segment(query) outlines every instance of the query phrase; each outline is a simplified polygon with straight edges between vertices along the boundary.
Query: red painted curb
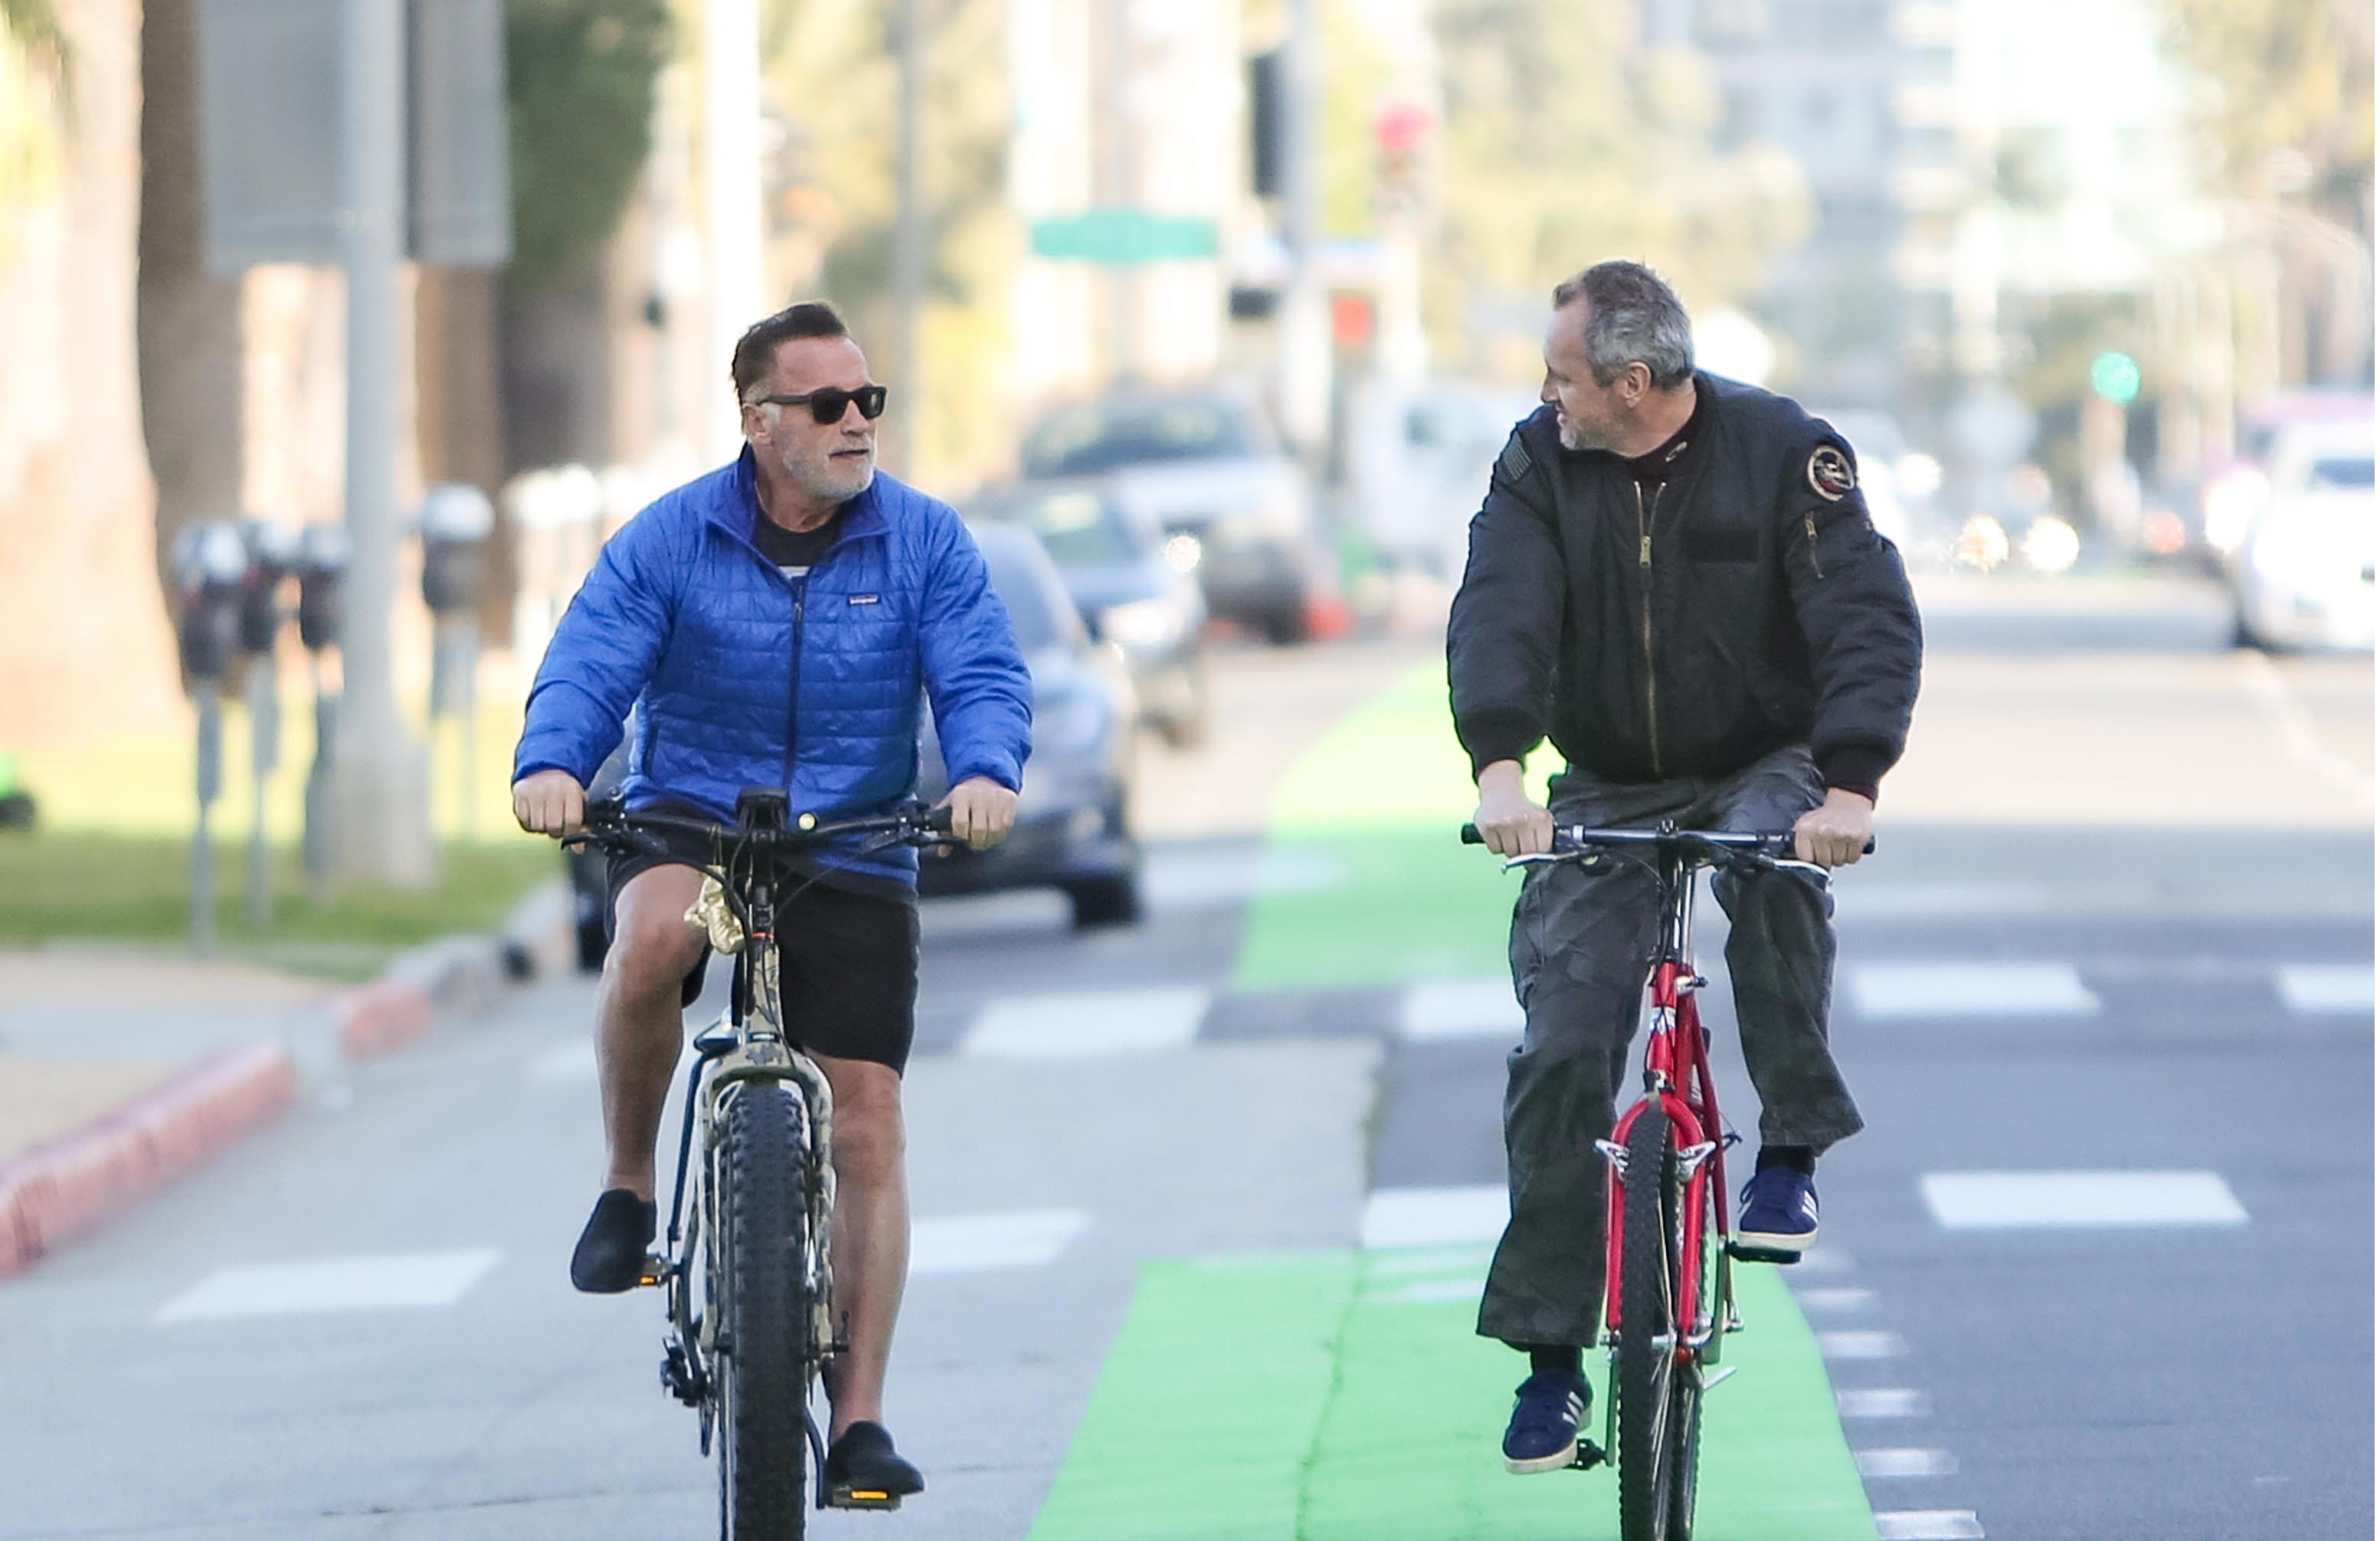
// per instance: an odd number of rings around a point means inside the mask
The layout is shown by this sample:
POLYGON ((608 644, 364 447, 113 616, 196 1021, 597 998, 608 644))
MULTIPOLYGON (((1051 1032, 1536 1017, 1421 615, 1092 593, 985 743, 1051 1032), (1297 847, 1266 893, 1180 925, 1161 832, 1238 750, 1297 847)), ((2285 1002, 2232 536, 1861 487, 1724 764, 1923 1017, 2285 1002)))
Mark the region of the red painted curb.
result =
POLYGON ((128 1208, 159 1188, 202 1165, 230 1143, 278 1117, 294 1097, 295 1072, 287 1053, 278 1045, 259 1044, 228 1050, 206 1060, 79 1128, 0 1164, 0 1280, 21 1271, 75 1235, 128 1208))
POLYGON ((429 991, 419 984, 384 979, 345 992, 334 999, 333 1008, 346 1056, 352 1061, 375 1057, 403 1047, 423 1035, 432 1024, 432 1007, 429 991))

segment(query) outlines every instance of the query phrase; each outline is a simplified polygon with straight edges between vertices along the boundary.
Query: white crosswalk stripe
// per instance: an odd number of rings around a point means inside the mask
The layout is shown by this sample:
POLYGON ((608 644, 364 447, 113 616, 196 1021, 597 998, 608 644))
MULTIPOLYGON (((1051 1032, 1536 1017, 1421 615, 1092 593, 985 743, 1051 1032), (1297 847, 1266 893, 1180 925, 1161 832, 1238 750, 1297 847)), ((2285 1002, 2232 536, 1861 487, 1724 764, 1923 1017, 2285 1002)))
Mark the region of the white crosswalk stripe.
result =
POLYGON ((1187 987, 1155 988, 1081 991, 998 999, 985 1007, 966 1033, 961 1052, 978 1057, 1036 1060, 1088 1058, 1185 1049, 1194 1039, 1212 999, 1210 990, 1187 987))
POLYGON ((1956 1471, 1956 1463, 1947 1451, 1924 1449, 1877 1449, 1854 1451, 1854 1462, 1861 1475, 1867 1479, 1927 1477, 1949 1474, 1956 1471))
POLYGON ((1415 1042, 1488 1037, 1513 1043, 1522 1036, 1524 1017, 1509 977, 1498 977, 1474 979, 1422 982, 1410 987, 1403 992, 1399 1025, 1402 1036, 1415 1042))
POLYGON ((1822 1357, 1831 1360, 1849 1361, 1878 1360, 1904 1356, 1908 1351, 1907 1343, 1896 1333, 1879 1330, 1821 1331, 1815 1335, 1822 1357))
POLYGON ((1878 1298, 1875 1291, 1862 1288, 1805 1289, 1798 1292, 1795 1298, 1805 1315, 1842 1315, 1875 1309, 1878 1298))
POLYGON ((341 1256, 228 1266, 214 1271, 162 1306, 153 1318, 159 1325, 292 1316, 443 1307, 462 1298, 498 1261, 503 1254, 491 1248, 431 1253, 341 1256))
POLYGON ((1921 1191, 1937 1223, 1947 1229, 1973 1230, 2230 1226, 2247 1224, 2249 1216, 2219 1174, 2204 1171, 2065 1171, 1931 1172, 1921 1178, 1921 1191))
POLYGON ((2280 966, 2276 973, 2276 988, 2285 1005, 2292 1012, 2301 1014, 2374 1014, 2375 1002, 2374 969, 2367 965, 2325 965, 2299 964, 2280 966))
POLYGON ((1879 1541, 1982 1541, 1985 1535, 1973 1511, 1880 1511, 1875 1515, 1879 1541))
POLYGON ((2046 962, 1973 962, 1946 960, 1855 965, 1849 971, 1852 1003, 1862 1017, 1874 1021, 2082 1017, 2096 1015, 2103 1006, 2099 997, 2085 986, 2072 964, 2046 962))
POLYGON ((1398 1247, 1441 1246, 1499 1240, 1509 1217, 1509 1195, 1503 1185, 1377 1190, 1369 1195, 1360 1227, 1360 1244, 1368 1249, 1398 1247))
POLYGON ((1925 1417, 1931 1414, 1930 1396, 1923 1390, 1905 1389, 1860 1389, 1838 1390, 1837 1395, 1839 1415, 1846 1420, 1876 1420, 1925 1417))

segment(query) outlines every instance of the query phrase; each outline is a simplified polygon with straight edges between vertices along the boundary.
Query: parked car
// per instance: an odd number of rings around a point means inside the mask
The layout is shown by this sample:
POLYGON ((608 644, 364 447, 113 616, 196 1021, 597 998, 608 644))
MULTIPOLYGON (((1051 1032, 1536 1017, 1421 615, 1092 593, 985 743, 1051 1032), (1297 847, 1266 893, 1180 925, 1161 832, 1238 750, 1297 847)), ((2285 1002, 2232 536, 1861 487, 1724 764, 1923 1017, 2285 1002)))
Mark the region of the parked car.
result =
POLYGON ((1177 746, 1192 745, 1205 736, 1208 711, 1206 668, 1201 634, 1207 619, 1206 603, 1189 564, 1190 537, 1169 537, 1152 512, 1111 480, 1027 482, 986 493, 966 510, 972 522, 1014 524, 1033 530, 1055 564, 1092 637, 1119 649, 1130 672, 1141 717, 1177 746))
POLYGON ((1320 565, 1313 495, 1303 469, 1279 444, 1252 400, 1225 390, 1164 394, 1118 395, 1051 409, 1036 423, 1024 441, 1023 469, 1029 479, 1111 475, 1172 534, 1190 538, 1180 550, 1198 577, 1209 612, 1253 626, 1277 643, 1302 640, 1306 634, 1309 589, 1320 565))
MULTIPOLYGON (((1033 745, 1014 828, 1005 843, 987 852, 960 849, 921 862, 920 892, 928 897, 1054 886, 1068 895, 1077 928, 1128 923, 1139 919, 1141 852, 1129 822, 1135 709, 1129 675, 1114 651, 1092 639, 1055 565, 1037 537, 1020 525, 987 522, 974 528, 994 588, 1006 608, 1033 679, 1033 745)), ((921 795, 931 801, 943 796, 948 782, 929 711, 920 749, 921 795)))
POLYGON ((2235 602, 2237 641, 2251 647, 2373 649, 2375 631, 2374 561, 2380 553, 2380 493, 2374 493, 2374 427, 2369 419, 2356 422, 2306 422, 2283 430, 2275 440, 2267 475, 2270 490, 2229 568, 2235 602))
POLYGON ((1444 377, 1408 382, 1372 375, 1354 383, 1344 423, 1343 458, 1350 480, 1348 505, 1375 548, 1394 564, 1430 574, 1450 584, 1460 583, 1467 559, 1470 521, 1484 501, 1493 463, 1517 424, 1537 409, 1538 400, 1526 391, 1444 377))

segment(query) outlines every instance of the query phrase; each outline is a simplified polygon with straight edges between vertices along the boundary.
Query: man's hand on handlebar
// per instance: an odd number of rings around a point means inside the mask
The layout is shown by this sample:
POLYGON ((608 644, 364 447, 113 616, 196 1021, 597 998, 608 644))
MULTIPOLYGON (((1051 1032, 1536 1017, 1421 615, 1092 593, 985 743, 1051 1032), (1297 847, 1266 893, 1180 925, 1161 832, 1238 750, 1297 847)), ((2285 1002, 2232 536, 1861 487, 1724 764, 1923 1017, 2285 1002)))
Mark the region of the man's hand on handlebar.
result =
POLYGON ((1498 855, 1505 857, 1548 853, 1553 845, 1554 821, 1550 811, 1530 800, 1524 787, 1520 762, 1503 759, 1483 767, 1478 777, 1480 800, 1473 821, 1486 844, 1498 855))
POLYGON ((988 777, 977 776, 964 780, 953 787, 939 806, 951 809, 951 834, 975 850, 983 851, 997 845, 1007 837, 1014 823, 1018 801, 1017 794, 988 777))
POLYGON ((585 810, 585 791, 579 782, 564 770, 549 769, 530 773, 513 785, 513 807, 517 822, 528 832, 563 838, 577 833, 582 826, 585 810))
POLYGON ((1873 803, 1863 795, 1840 788, 1829 788, 1821 806, 1803 814, 1793 826, 1794 846, 1798 858, 1830 869, 1857 862, 1864 852, 1873 849, 1873 803))

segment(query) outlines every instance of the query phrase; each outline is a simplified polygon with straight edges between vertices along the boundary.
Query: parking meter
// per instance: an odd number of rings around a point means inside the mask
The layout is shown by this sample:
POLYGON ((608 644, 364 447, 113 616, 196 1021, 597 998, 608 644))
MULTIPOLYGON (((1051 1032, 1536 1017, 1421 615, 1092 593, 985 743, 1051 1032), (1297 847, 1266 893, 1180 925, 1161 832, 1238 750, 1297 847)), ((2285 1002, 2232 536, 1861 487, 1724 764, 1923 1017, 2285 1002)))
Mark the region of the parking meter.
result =
POLYGON ((298 563, 301 537, 293 528, 267 521, 250 520, 239 527, 248 564, 242 585, 237 630, 239 649, 247 657, 246 689, 250 734, 251 801, 247 878, 250 923, 261 932, 271 920, 269 854, 265 831, 266 784, 279 765, 280 722, 276 645, 285 616, 280 601, 281 588, 298 563))
POLYGON ((483 491, 469 484, 447 483, 431 488, 420 514, 423 596, 434 617, 431 709, 433 738, 438 720, 451 716, 458 721, 460 741, 454 817, 457 834, 468 834, 476 752, 476 678, 480 638, 477 620, 487 540, 494 529, 494 508, 483 491))
POLYGON ((239 649, 253 656, 272 653, 284 616, 278 601, 281 584, 293 571, 298 555, 300 536, 287 526, 263 521, 249 521, 239 528, 249 564, 243 580, 238 625, 239 649))
POLYGON ((211 698, 229 669, 239 646, 241 613, 249 557, 238 529, 229 524, 211 522, 188 526, 176 539, 171 556, 180 595, 180 620, 177 631, 183 673, 202 700, 211 698))
POLYGON ((480 599, 486 541, 494 529, 494 508, 483 491, 469 484, 447 483, 432 487, 426 495, 419 518, 423 546, 422 586, 424 601, 435 614, 442 616, 474 610, 480 599))
POLYGON ((338 644, 342 619, 343 585, 350 552, 346 531, 337 525, 319 524, 307 527, 298 540, 295 564, 299 593, 297 615, 301 644, 317 654, 338 644))
POLYGON ((318 901, 327 895, 331 869, 334 758, 340 690, 331 677, 325 655, 339 645, 343 623, 344 583, 351 550, 344 527, 332 524, 310 525, 299 537, 295 562, 299 592, 297 614, 300 641, 311 655, 315 691, 315 747, 305 791, 302 855, 310 891, 318 901))

